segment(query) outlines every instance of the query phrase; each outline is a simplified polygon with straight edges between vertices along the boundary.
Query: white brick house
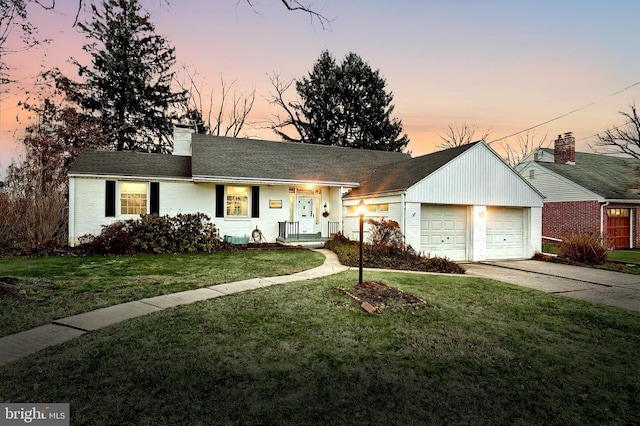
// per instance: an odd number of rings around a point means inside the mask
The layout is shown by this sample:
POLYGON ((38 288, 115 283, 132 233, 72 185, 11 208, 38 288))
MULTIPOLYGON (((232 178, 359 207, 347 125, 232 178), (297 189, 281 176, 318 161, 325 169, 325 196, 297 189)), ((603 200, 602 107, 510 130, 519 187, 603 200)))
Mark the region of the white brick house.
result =
POLYGON ((406 154, 318 145, 220 137, 193 134, 185 129, 176 129, 173 155, 124 152, 84 151, 69 171, 69 236, 71 245, 77 244, 79 236, 99 233, 103 225, 136 217, 143 212, 170 215, 201 212, 209 215, 224 236, 250 237, 257 227, 267 241, 328 237, 338 231, 357 239, 359 217, 354 209, 361 199, 367 204, 367 216, 398 221, 409 243, 418 250, 460 261, 475 261, 489 259, 529 258, 540 248, 542 196, 483 142, 413 158, 406 154))

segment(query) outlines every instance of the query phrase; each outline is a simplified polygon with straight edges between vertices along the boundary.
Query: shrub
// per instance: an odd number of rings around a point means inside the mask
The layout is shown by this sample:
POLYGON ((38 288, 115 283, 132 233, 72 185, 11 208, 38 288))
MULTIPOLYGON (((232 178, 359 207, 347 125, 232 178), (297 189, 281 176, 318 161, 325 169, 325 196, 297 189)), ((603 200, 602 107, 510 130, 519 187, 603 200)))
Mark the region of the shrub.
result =
POLYGON ((397 255, 402 255, 411 247, 407 247, 404 240, 404 236, 397 221, 381 219, 380 221, 372 219, 368 219, 367 223, 370 224, 371 242, 371 249, 374 253, 382 256, 397 255))
MULTIPOLYGON (((424 256, 416 252, 410 246, 402 244, 402 250, 395 244, 388 245, 383 242, 381 246, 366 243, 363 247, 363 263, 365 267, 428 272, 451 273, 465 274, 465 269, 455 262, 445 258, 424 256), (391 245, 395 250, 388 249, 391 245), (387 254, 380 254, 386 250, 387 254)), ((345 265, 355 267, 359 266, 359 242, 352 241, 338 234, 326 243, 326 247, 336 253, 341 263, 345 265)), ((388 234, 395 239, 397 233, 388 234)))
POLYGON ((608 241, 604 240, 596 233, 573 232, 564 237, 563 241, 558 244, 558 256, 565 258, 573 262, 587 264, 602 264, 606 262, 608 255, 608 241))
POLYGON ((98 236, 87 235, 80 237, 80 243, 89 250, 89 252, 101 254, 132 254, 134 251, 132 245, 132 239, 127 229, 127 223, 123 222, 116 222, 109 225, 103 226, 101 232, 98 236))
POLYGON ((152 215, 143 215, 138 219, 118 222, 105 226, 97 237, 87 236, 81 237, 81 243, 88 246, 92 252, 111 254, 153 253, 187 253, 225 251, 232 250, 232 246, 220 240, 218 230, 207 215, 200 213, 194 214, 179 214, 175 217, 152 215))

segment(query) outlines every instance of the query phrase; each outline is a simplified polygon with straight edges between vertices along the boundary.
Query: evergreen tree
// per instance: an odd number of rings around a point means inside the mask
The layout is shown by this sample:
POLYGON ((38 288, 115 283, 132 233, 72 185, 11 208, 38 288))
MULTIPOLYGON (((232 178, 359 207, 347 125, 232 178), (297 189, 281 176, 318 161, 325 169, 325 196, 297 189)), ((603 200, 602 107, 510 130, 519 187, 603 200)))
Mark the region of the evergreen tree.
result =
POLYGON ((376 72, 355 53, 349 53, 339 66, 328 51, 323 51, 308 76, 296 82, 296 88, 299 98, 299 102, 284 103, 280 92, 273 102, 283 107, 288 115, 288 119, 273 126, 274 131, 287 140, 330 145, 389 151, 403 151, 409 141, 407 134, 400 136, 403 130, 401 120, 390 117, 395 107, 392 105, 393 95, 386 92, 386 82, 377 69, 376 72), (298 138, 289 136, 279 129, 289 125, 293 126, 299 134, 298 138))
POLYGON ((91 41, 83 46, 92 58, 91 66, 82 65, 75 59, 80 76, 85 78, 85 83, 75 83, 63 77, 58 81, 66 90, 68 96, 90 113, 99 113, 101 130, 117 150, 133 150, 153 152, 167 152, 171 144, 172 126, 177 117, 175 107, 186 101, 185 92, 172 92, 171 85, 174 74, 171 70, 175 62, 174 48, 170 48, 164 38, 154 33, 155 29, 148 14, 142 12, 137 0, 103 0, 100 10, 92 4, 93 18, 91 22, 78 25, 91 41))

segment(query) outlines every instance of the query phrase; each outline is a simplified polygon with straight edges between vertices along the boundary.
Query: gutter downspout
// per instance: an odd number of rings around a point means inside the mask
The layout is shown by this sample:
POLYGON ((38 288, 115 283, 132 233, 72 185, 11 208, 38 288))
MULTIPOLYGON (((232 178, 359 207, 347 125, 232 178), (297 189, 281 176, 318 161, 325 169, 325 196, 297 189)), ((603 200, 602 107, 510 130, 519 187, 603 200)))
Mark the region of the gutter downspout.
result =
POLYGON ((600 231, 601 239, 603 242, 604 238, 604 209, 611 203, 608 201, 604 202, 606 203, 601 204, 600 219, 600 231))
POLYGON ((402 218, 402 233, 404 237, 405 242, 404 240, 406 246, 406 204, 405 199, 406 195, 406 191, 404 191, 401 196, 401 200, 402 218))

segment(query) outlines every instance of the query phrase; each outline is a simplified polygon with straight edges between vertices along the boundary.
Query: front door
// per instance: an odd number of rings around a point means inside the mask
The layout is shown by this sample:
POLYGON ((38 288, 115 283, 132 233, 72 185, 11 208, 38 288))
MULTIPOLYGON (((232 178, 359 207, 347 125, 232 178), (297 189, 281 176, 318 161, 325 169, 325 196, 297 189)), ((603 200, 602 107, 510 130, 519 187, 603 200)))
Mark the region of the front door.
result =
POLYGON ((314 225, 313 200, 314 200, 313 195, 302 195, 298 194, 297 197, 297 220, 299 223, 299 230, 300 234, 307 234, 314 233, 314 225))
POLYGON ((630 247, 630 218, 629 209, 612 208, 607 210, 607 233, 611 239, 612 247, 615 249, 625 249, 630 247))

